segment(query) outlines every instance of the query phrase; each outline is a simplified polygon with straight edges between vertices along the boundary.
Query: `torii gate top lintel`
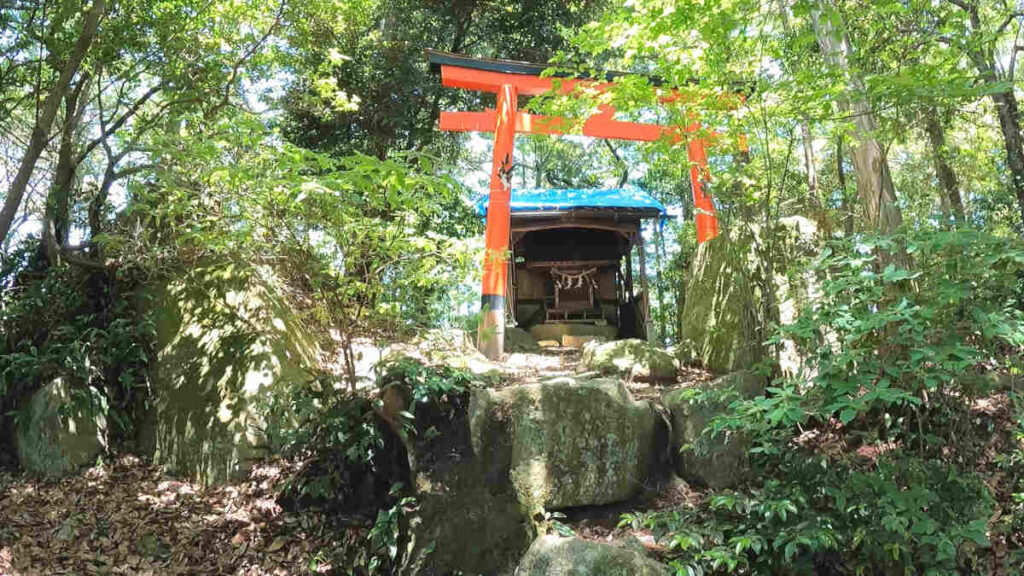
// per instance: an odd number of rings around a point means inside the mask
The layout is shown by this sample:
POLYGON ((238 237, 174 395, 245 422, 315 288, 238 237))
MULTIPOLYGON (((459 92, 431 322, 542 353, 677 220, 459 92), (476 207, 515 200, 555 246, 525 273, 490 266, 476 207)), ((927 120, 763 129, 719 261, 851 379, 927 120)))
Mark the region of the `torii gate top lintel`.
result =
MULTIPOLYGON (((608 87, 625 73, 605 72, 598 78, 556 77, 541 76, 548 65, 510 61, 473 58, 468 56, 428 50, 425 55, 432 68, 440 71, 443 85, 453 88, 496 93, 496 109, 472 112, 442 112, 439 121, 441 130, 493 132, 495 136, 485 239, 486 246, 481 303, 482 307, 478 343, 480 350, 491 359, 499 358, 503 350, 510 222, 511 177, 513 164, 514 137, 516 133, 565 134, 570 130, 570 124, 565 118, 530 114, 517 110, 518 95, 531 96, 543 94, 557 88, 567 93, 582 83, 599 91, 608 87)), ((605 104, 598 107, 599 111, 584 120, 580 131, 584 136, 639 141, 655 141, 667 138, 675 142, 686 139, 696 217, 698 242, 702 243, 718 235, 718 224, 712 199, 705 189, 709 177, 704 139, 695 134, 700 128, 696 121, 685 128, 616 120, 613 106, 605 104), (691 133, 688 139, 682 132, 691 133)), ((652 84, 661 85, 660 79, 648 77, 652 84)), ((676 97, 671 94, 662 99, 668 101, 676 97)))

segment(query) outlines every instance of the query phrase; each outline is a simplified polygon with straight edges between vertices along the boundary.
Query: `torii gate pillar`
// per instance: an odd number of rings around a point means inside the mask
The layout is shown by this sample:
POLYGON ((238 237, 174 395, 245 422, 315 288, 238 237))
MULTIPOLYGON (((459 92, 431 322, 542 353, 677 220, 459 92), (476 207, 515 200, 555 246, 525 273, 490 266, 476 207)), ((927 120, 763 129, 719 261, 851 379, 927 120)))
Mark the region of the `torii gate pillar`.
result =
POLYGON ((505 317, 510 231, 510 202, 518 89, 513 84, 502 84, 497 93, 495 133, 485 236, 485 255, 484 259, 480 317, 477 347, 489 359, 499 359, 504 349, 505 317))

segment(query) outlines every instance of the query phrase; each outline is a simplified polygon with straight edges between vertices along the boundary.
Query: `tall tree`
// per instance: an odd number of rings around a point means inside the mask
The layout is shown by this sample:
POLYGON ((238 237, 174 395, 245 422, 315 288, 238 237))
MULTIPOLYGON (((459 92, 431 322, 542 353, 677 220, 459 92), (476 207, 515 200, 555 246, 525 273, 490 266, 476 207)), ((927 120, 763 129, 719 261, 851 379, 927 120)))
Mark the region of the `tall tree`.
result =
POLYGON ((1016 61, 1019 52, 1024 48, 1015 41, 1021 34, 1021 19, 1024 15, 1024 11, 1018 6, 996 2, 980 2, 976 0, 945 0, 957 9, 953 14, 945 13, 939 16, 943 31, 949 32, 938 36, 940 41, 959 50, 968 57, 976 71, 978 79, 987 87, 989 96, 995 107, 1003 140, 1007 169, 1009 173, 1011 187, 1016 197, 1021 217, 1021 230, 1024 231, 1024 139, 1022 139, 1018 101, 1014 89, 1016 61), (1008 35, 1014 38, 1004 50, 1000 48, 1008 35))
POLYGON ((459 0, 451 3, 434 0, 364 0, 350 19, 338 22, 296 23, 304 31, 294 36, 303 56, 296 66, 297 76, 283 99, 285 113, 282 124, 286 138, 302 146, 340 156, 359 151, 383 158, 395 151, 424 149, 431 145, 445 156, 454 158, 462 151, 455 134, 438 141, 437 121, 441 110, 447 107, 483 107, 481 94, 445 89, 429 69, 423 55, 425 49, 472 53, 479 56, 545 62, 566 45, 562 30, 571 30, 597 16, 605 0, 544 0, 504 2, 493 0, 459 0))
POLYGON ((945 133, 939 117, 939 112, 933 107, 927 107, 923 113, 924 129, 928 136, 936 174, 940 187, 940 202, 947 220, 951 215, 958 226, 964 225, 966 220, 965 211, 960 189, 958 178, 949 161, 950 152, 947 146, 945 133))
POLYGON ((851 124, 854 142, 852 148, 858 194, 868 227, 887 234, 895 230, 902 224, 902 213, 896 202, 896 195, 889 166, 884 149, 876 137, 877 121, 862 78, 851 66, 850 60, 853 50, 849 37, 843 30, 843 16, 826 0, 818 0, 812 12, 813 27, 822 52, 827 62, 841 73, 846 83, 845 94, 839 101, 851 124))
POLYGON ((60 73, 49 89, 41 106, 31 131, 30 139, 24 153, 16 175, 8 189, 0 215, 0 246, 6 241, 37 163, 47 143, 57 113, 96 36, 100 20, 106 9, 105 0, 94 0, 92 4, 82 12, 80 27, 76 40, 66 54, 53 54, 52 57, 60 59, 60 73))

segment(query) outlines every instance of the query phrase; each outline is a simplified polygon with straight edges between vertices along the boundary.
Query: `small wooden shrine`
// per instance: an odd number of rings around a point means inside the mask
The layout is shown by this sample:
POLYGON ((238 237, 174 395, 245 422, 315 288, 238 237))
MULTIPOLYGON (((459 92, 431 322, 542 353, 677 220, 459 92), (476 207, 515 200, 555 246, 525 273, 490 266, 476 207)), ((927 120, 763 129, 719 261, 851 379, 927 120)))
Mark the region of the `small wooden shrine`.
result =
MULTIPOLYGON (((513 189, 511 194, 510 257, 508 261, 506 316, 519 326, 530 330, 537 339, 560 340, 565 336, 648 337, 649 311, 641 224, 643 220, 665 217, 665 207, 646 192, 636 187, 610 189, 513 189), (636 276, 633 269, 633 250, 639 267, 636 276)), ((486 215, 487 201, 484 197, 479 210, 486 215)))

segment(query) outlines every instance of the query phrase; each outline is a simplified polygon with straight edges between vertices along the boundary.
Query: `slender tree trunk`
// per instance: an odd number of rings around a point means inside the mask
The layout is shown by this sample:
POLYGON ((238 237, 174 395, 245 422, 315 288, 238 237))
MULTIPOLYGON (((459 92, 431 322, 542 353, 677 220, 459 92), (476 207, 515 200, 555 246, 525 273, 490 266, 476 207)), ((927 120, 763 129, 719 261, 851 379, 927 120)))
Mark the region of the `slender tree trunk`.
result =
POLYGON ((847 184, 844 165, 843 146, 843 138, 841 134, 837 139, 836 146, 836 160, 837 176, 840 187, 841 195, 841 210, 843 214, 843 223, 844 237, 850 238, 854 232, 854 218, 852 209, 849 205, 847 189, 847 184))
POLYGON ((29 142, 17 172, 7 192, 3 207, 0 211, 0 243, 5 242, 22 201, 37 162, 46 146, 53 123, 61 103, 81 65, 96 35, 100 19, 105 10, 105 0, 94 0, 92 6, 85 12, 81 31, 62 69, 59 77, 48 93, 42 104, 41 111, 33 127, 29 142))
POLYGON ((808 207, 814 210, 819 210, 822 208, 819 194, 819 181, 813 147, 813 139, 809 122, 805 118, 801 123, 802 140, 804 156, 805 169, 807 178, 808 192, 807 201, 808 207))
POLYGON ((883 233, 892 233, 902 224, 901 212, 896 202, 895 191, 888 163, 882 145, 875 137, 877 125, 875 116, 869 101, 861 95, 866 90, 863 81, 850 67, 848 57, 853 52, 849 40, 841 31, 842 20, 826 0, 819 0, 812 14, 813 23, 820 47, 828 62, 844 72, 848 85, 847 96, 841 104, 850 117, 856 142, 853 148, 853 157, 858 195, 868 227, 883 233), (834 22, 839 22, 839 28, 835 27, 834 22))
POLYGON ((995 105, 1003 138, 1006 155, 1007 168, 1010 172, 1011 186, 1017 199, 1022 221, 1024 227, 1024 146, 1022 142, 1017 99, 1012 91, 1000 93, 992 93, 991 97, 995 105))
POLYGON ((44 250, 51 265, 59 264, 60 247, 68 242, 71 225, 71 210, 73 190, 79 163, 75 148, 75 141, 84 111, 80 97, 87 89, 89 81, 87 73, 73 90, 65 95, 65 114, 61 129, 57 162, 45 206, 43 237, 44 250))
POLYGON ((664 285, 662 272, 663 264, 661 249, 662 244, 661 221, 655 221, 653 225, 654 229, 654 249, 655 281, 656 295, 659 314, 657 321, 658 331, 661 340, 660 344, 664 345, 665 339, 669 336, 668 331, 668 325, 665 321, 666 317, 665 310, 664 285))
POLYGON ((957 177, 949 162, 949 152, 946 144, 944 131, 940 122, 937 110, 933 107, 929 107, 924 113, 925 128, 931 145, 936 174, 941 187, 940 194, 941 203, 948 219, 951 212, 958 226, 963 226, 966 220, 964 207, 957 177))
MULTIPOLYGON (((1018 208, 1021 214, 1021 230, 1024 234, 1024 142, 1022 142, 1018 105, 1013 86, 1014 78, 1012 63, 1016 57, 1017 46, 1012 49, 1009 77, 1002 77, 996 65, 996 52, 989 39, 981 42, 975 41, 966 52, 978 73, 980 80, 991 86, 1003 81, 1010 87, 1003 90, 989 93, 995 106, 1004 142, 1007 168, 1010 173, 1012 189, 1018 201, 1018 208)), ((969 30, 972 35, 984 34, 978 3, 964 0, 958 0, 951 2, 967 13, 969 20, 969 30)))

